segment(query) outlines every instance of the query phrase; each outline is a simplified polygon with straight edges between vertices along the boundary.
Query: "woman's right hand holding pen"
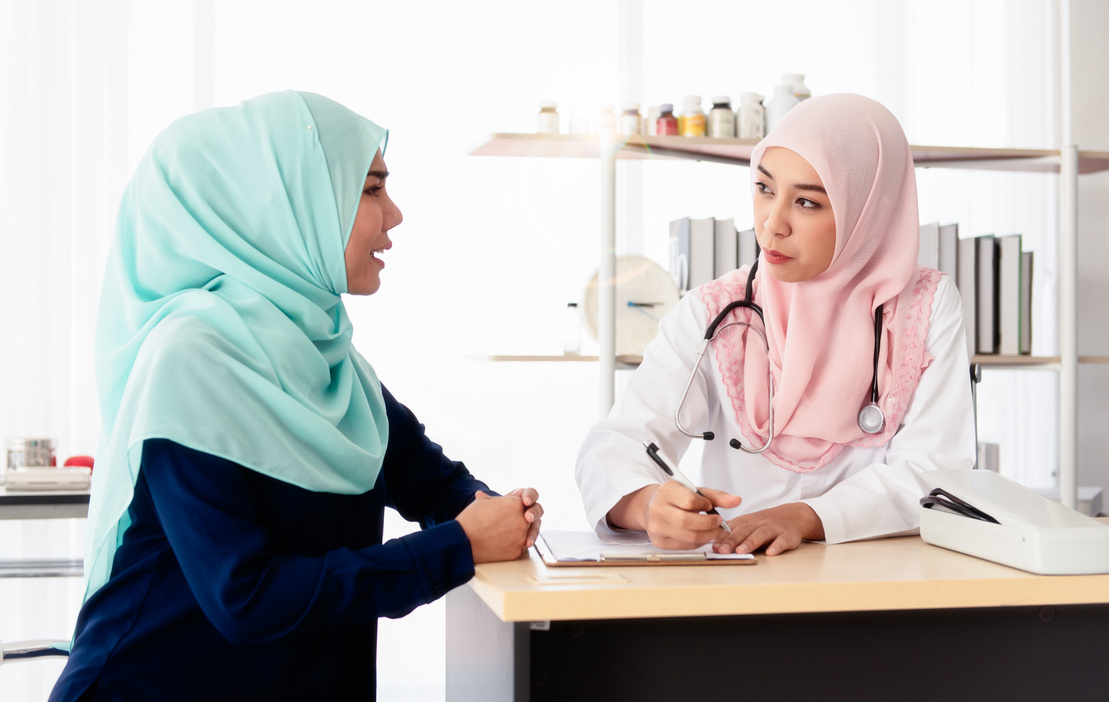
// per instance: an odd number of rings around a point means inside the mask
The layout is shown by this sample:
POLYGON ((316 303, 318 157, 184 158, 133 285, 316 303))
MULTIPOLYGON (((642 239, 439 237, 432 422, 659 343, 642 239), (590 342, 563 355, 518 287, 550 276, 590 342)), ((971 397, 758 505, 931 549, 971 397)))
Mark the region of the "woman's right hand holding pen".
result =
POLYGON ((696 493, 674 480, 669 480, 659 485, 649 485, 625 496, 608 513, 610 524, 621 528, 646 531, 653 544, 658 548, 672 550, 697 548, 727 535, 721 525, 723 521, 719 515, 705 513, 714 508, 735 508, 741 503, 741 497, 709 488, 700 488, 701 495, 696 493))

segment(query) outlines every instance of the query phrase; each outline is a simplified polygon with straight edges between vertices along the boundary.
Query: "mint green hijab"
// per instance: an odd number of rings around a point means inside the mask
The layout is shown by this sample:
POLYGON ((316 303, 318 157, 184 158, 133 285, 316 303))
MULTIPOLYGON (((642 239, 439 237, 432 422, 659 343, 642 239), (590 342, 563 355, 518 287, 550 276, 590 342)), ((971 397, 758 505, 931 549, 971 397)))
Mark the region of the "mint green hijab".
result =
POLYGON ((257 97, 234 107, 210 109, 178 120, 157 137, 141 161, 123 197, 101 296, 95 350, 102 428, 91 497, 86 555, 86 599, 108 580, 115 552, 129 523, 128 513, 145 438, 165 438, 308 490, 348 494, 366 493, 376 483, 387 443, 388 426, 380 384, 372 367, 351 347, 352 327, 340 296, 347 288, 344 256, 366 175, 377 150, 384 149, 388 132, 325 97, 290 91, 257 97))

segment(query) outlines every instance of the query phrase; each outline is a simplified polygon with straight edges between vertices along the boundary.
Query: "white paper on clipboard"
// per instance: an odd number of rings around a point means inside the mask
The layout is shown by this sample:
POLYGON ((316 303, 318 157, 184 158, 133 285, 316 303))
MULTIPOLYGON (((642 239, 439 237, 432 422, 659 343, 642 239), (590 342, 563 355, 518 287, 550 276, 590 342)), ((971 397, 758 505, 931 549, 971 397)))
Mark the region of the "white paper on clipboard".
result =
POLYGON ((710 543, 698 549, 673 551, 659 549, 648 543, 624 543, 618 544, 602 543, 593 532, 577 531, 554 531, 542 531, 535 545, 547 566, 635 565, 659 565, 664 564, 689 565, 756 564, 756 560, 753 554, 720 554, 713 552, 710 543))

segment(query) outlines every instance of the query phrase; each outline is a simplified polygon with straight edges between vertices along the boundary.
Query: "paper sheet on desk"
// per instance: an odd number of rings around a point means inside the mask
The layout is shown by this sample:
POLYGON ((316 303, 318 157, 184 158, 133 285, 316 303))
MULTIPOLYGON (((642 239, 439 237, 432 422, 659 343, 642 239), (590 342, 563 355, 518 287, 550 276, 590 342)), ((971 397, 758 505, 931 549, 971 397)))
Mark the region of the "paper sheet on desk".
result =
POLYGON ((694 564, 713 563, 755 564, 755 557, 750 554, 718 554, 712 551, 711 543, 693 550, 662 550, 653 546, 645 534, 637 532, 609 536, 618 538, 620 543, 603 543, 594 532, 576 531, 543 531, 540 535, 541 544, 536 544, 547 565, 576 565, 656 563, 694 564))

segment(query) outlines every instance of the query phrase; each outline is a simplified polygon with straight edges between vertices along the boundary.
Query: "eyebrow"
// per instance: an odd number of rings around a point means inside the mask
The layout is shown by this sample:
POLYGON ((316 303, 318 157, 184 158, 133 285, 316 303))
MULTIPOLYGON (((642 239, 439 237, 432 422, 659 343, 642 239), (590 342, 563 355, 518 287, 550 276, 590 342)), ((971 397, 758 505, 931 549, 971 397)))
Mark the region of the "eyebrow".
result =
MULTIPOLYGON (((820 185, 816 184, 798 183, 790 185, 795 189, 803 191, 809 191, 822 193, 827 195, 826 189, 820 185)), ((757 166, 757 170, 773 180, 774 176, 761 165, 757 166)))
POLYGON ((374 177, 382 180, 386 179, 389 175, 389 171, 375 170, 370 170, 367 174, 367 178, 374 177))

